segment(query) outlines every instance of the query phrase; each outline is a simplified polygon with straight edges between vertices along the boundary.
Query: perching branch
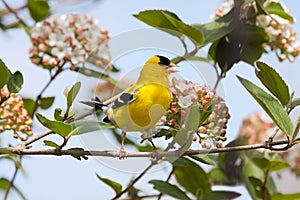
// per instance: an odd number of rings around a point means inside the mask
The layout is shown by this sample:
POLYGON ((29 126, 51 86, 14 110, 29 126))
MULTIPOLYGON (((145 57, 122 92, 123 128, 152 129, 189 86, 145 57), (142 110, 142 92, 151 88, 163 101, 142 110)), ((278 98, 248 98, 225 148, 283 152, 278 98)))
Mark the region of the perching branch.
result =
MULTIPOLYGON (((226 152, 241 151, 257 149, 272 149, 272 147, 282 145, 288 144, 289 140, 279 140, 281 141, 266 142, 259 144, 245 145, 229 147, 217 148, 208 149, 190 150, 182 152, 177 150, 158 152, 154 156, 153 152, 127 152, 125 157, 129 158, 148 157, 153 158, 155 157, 159 159, 166 157, 178 157, 194 155, 205 154, 223 153, 226 152)), ((74 156, 95 156, 106 157, 119 158, 119 152, 114 150, 94 151, 96 150, 91 151, 87 150, 67 150, 45 149, 41 149, 35 150, 33 149, 21 148, 18 145, 15 147, 0 148, 0 154, 6 154, 29 155, 48 155, 61 156, 65 155, 74 156)))

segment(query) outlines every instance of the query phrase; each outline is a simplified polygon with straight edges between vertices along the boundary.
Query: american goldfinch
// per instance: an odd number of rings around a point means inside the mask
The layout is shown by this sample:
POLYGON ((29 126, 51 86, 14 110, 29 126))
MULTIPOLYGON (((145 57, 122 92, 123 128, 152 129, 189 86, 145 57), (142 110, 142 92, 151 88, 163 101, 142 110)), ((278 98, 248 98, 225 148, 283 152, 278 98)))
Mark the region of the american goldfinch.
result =
POLYGON ((156 151, 154 143, 153 145, 151 131, 157 122, 166 112, 169 106, 171 99, 171 94, 169 90, 169 74, 178 71, 173 68, 176 65, 167 58, 159 55, 155 55, 148 60, 144 65, 141 71, 138 79, 135 84, 134 84, 119 95, 118 98, 109 105, 103 105, 103 104, 98 97, 92 102, 81 102, 88 105, 93 106, 97 109, 102 109, 107 115, 103 122, 111 122, 118 128, 122 129, 122 140, 119 154, 119 158, 123 158, 125 156, 124 143, 126 132, 133 131, 147 132, 147 136, 155 151, 156 151))

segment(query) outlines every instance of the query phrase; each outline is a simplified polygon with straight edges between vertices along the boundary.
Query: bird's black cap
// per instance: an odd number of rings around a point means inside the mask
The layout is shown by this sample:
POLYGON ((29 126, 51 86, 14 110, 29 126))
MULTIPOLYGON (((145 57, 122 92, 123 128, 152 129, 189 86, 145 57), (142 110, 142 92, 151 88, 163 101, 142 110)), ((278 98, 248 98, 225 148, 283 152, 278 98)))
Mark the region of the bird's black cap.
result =
POLYGON ((163 56, 157 55, 155 56, 159 57, 160 61, 159 64, 162 65, 168 66, 171 62, 168 58, 167 58, 163 56))

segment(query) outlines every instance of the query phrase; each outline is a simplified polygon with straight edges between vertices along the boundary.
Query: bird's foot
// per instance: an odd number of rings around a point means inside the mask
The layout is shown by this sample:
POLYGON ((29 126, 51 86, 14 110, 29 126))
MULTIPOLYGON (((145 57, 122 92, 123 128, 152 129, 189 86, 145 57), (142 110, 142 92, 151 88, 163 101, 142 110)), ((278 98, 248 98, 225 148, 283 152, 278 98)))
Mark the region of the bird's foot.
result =
POLYGON ((119 151, 119 158, 120 160, 125 158, 127 156, 124 146, 121 146, 120 150, 119 151))

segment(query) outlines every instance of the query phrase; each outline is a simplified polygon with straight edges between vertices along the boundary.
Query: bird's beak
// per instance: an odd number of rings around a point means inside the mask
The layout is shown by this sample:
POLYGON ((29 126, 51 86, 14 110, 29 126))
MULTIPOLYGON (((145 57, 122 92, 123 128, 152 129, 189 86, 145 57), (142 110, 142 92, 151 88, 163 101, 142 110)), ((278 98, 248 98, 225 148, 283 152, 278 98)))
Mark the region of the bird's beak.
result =
POLYGON ((169 68, 166 70, 170 73, 174 73, 179 71, 173 68, 174 67, 178 67, 178 65, 176 65, 176 64, 171 62, 168 66, 169 68))

